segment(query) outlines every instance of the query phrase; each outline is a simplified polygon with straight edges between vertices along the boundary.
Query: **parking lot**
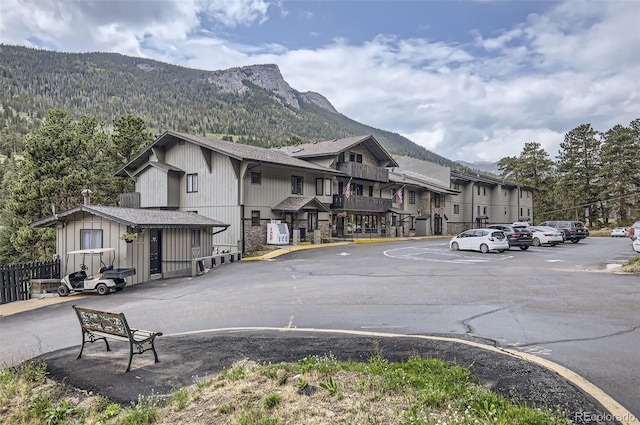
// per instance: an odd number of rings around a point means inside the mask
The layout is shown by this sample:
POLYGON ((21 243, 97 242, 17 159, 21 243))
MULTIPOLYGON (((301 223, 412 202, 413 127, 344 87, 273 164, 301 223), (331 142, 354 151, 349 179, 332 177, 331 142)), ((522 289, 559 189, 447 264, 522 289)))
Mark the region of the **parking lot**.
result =
POLYGON ((70 305, 74 303, 101 310, 125 312, 129 321, 144 329, 152 329, 175 335, 212 329, 245 327, 336 329, 404 334, 457 336, 476 339, 497 347, 512 348, 546 358, 572 370, 595 384, 636 415, 640 416, 640 366, 637 354, 640 350, 640 280, 638 276, 606 272, 607 265, 634 257, 630 242, 621 238, 588 238, 580 243, 548 247, 533 247, 526 251, 515 249, 501 253, 451 252, 445 239, 336 246, 294 252, 266 261, 243 262, 215 269, 198 278, 161 280, 129 287, 119 293, 106 296, 68 297, 70 302, 0 318, 3 343, 0 347, 0 361, 8 362, 77 345, 80 337, 77 322, 70 305))

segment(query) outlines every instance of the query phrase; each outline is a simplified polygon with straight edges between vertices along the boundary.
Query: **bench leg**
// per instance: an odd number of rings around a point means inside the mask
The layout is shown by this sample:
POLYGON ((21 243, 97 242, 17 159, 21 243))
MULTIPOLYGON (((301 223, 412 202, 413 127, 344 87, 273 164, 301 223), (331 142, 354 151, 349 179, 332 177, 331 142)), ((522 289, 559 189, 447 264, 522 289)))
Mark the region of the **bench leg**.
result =
POLYGON ((109 344, 106 338, 104 337, 100 337, 96 338, 96 337, 93 333, 83 331, 81 348, 76 360, 81 358, 86 341, 92 343, 102 339, 105 343, 106 347, 106 351, 111 351, 109 344), (86 336, 88 335, 88 341, 86 337, 86 336))
POLYGON ((129 360, 127 368, 125 371, 125 373, 129 372, 131 367, 132 359, 134 353, 133 352, 133 344, 134 343, 130 342, 130 347, 129 360))

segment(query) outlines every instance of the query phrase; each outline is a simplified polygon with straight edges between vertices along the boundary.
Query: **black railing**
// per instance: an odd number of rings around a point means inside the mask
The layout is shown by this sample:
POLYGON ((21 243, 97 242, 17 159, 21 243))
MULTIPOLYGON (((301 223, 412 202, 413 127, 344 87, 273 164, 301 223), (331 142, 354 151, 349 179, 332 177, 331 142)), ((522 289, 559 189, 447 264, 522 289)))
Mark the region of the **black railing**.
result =
POLYGON ((0 265, 0 304, 29 299, 31 295, 30 284, 30 279, 60 279, 60 259, 51 261, 28 263, 9 265, 0 265))

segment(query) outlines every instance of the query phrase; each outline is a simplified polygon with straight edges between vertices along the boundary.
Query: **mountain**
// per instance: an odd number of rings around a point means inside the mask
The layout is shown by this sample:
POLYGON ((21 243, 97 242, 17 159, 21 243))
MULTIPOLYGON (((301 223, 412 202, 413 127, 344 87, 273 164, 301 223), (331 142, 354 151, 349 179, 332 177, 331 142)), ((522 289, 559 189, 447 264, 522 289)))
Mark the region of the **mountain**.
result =
POLYGON ((288 85, 276 65, 268 64, 214 71, 195 70, 151 60, 110 53, 68 53, 39 50, 16 46, 0 45, 0 155, 21 147, 24 136, 38 127, 50 109, 63 109, 77 117, 84 115, 95 118, 108 125, 121 116, 131 114, 142 118, 154 133, 173 130, 204 136, 217 137, 260 146, 280 146, 297 141, 311 142, 371 133, 391 154, 408 156, 455 167, 452 161, 425 149, 399 134, 371 127, 353 120, 339 113, 323 95, 312 92, 299 92, 288 85))
POLYGON ((484 161, 468 162, 461 160, 456 160, 455 162, 460 165, 464 167, 482 172, 498 175, 500 175, 500 171, 498 166, 498 162, 488 162, 484 161))

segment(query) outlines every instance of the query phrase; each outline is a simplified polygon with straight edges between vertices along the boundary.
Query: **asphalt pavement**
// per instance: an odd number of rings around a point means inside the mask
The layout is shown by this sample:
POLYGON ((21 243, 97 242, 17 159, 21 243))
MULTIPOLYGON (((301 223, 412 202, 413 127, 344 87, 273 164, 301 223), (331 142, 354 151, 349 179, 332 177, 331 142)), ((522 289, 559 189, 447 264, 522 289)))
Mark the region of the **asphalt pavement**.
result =
MULTIPOLYGON (((102 394, 115 402, 126 404, 138 400, 139 395, 167 395, 177 387, 191 385, 197 379, 205 379, 232 365, 234 361, 248 359, 260 362, 295 362, 307 356, 332 353, 340 360, 367 360, 373 352, 377 340, 384 356, 391 361, 402 361, 413 355, 440 358, 470 368, 472 374, 486 387, 502 394, 513 401, 538 406, 558 406, 566 412, 568 418, 577 424, 636 424, 637 420, 595 387, 583 383, 581 378, 548 362, 538 362, 534 356, 485 345, 470 338, 466 340, 446 335, 419 336, 294 329, 253 328, 242 329, 205 330, 198 332, 165 335, 155 340, 160 362, 155 364, 151 353, 134 356, 131 372, 125 373, 128 356, 128 345, 117 341, 110 342, 113 351, 106 352, 101 342, 86 346, 82 359, 75 360, 79 346, 60 349, 40 355, 47 363, 50 377, 81 389, 102 394)), ((58 297, 45 297, 0 306, 0 316, 12 315, 36 308, 67 301, 58 297)), ((308 247, 298 247, 276 251, 258 260, 308 247)))

